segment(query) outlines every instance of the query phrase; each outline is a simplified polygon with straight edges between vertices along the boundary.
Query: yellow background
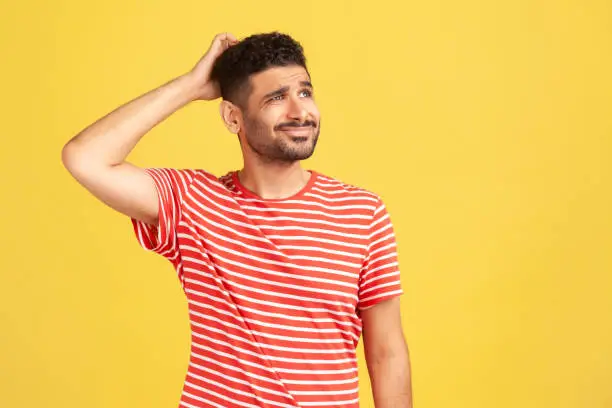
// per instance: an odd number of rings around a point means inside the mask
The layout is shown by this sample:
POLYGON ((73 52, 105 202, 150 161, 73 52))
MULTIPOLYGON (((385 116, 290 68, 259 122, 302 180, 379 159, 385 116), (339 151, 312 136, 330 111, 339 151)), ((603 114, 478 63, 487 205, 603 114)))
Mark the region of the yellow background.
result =
MULTIPOLYGON (((190 354, 186 301, 168 261, 139 249, 128 220, 97 201, 68 176, 59 159, 62 146, 74 134, 110 110, 192 68, 216 32, 230 31, 240 36, 277 29, 292 34, 306 49, 323 119, 319 148, 307 167, 378 192, 386 202, 397 230, 404 285, 403 320, 411 351, 415 408, 612 407, 612 74, 612 4, 607 0, 533 1, 328 1, 305 2, 269 1, 60 1, 3 2, 1 16, 1 165, 0 407, 176 407, 190 354)), ((142 166, 203 167, 219 175, 242 164, 237 142, 221 125, 216 102, 192 104, 166 121, 141 142, 129 159, 142 166)), ((360 361, 362 407, 373 406, 363 357, 360 361)))

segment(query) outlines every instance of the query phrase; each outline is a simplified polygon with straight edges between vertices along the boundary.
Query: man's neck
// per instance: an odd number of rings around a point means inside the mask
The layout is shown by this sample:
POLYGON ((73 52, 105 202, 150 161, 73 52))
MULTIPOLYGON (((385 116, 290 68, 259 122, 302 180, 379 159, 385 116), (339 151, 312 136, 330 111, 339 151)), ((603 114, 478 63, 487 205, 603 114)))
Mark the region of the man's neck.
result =
POLYGON ((258 196, 264 199, 282 199, 290 197, 302 190, 307 183, 312 174, 302 168, 299 161, 290 164, 282 163, 249 163, 245 161, 244 168, 238 172, 238 176, 240 183, 246 188, 258 196))

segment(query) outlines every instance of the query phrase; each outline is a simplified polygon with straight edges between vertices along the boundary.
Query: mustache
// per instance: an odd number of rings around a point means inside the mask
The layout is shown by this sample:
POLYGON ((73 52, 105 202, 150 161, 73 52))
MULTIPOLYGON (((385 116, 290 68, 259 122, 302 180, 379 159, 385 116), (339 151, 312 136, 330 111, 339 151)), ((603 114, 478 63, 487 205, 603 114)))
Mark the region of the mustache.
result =
POLYGON ((302 123, 292 122, 282 123, 278 125, 273 129, 275 130, 280 130, 288 128, 289 128, 312 127, 316 129, 317 125, 314 121, 306 121, 302 123))

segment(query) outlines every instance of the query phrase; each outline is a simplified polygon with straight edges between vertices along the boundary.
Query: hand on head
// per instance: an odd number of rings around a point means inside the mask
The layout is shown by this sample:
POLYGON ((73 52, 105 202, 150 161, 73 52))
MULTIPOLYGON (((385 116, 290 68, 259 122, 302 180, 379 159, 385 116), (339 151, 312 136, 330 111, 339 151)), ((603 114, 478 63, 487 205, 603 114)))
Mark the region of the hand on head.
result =
POLYGON ((197 88, 196 99, 203 100, 212 100, 221 96, 218 84, 210 79, 213 66, 217 58, 227 49, 239 42, 232 33, 220 33, 215 36, 208 50, 188 74, 194 82, 194 86, 197 88))

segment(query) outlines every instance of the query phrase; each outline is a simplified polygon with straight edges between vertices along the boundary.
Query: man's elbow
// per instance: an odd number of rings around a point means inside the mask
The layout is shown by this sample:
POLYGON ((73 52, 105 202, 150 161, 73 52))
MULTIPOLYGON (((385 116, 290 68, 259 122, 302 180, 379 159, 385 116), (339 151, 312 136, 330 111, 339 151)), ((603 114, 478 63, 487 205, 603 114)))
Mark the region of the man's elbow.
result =
POLYGON ((409 353, 408 348, 406 343, 402 341, 402 342, 397 344, 393 346, 380 348, 379 350, 370 353, 369 358, 371 364, 387 364, 391 363, 403 365, 404 363, 409 364, 409 353))
POLYGON ((81 146, 75 141, 70 141, 64 145, 61 152, 61 160, 63 165, 73 177, 79 180, 86 176, 92 172, 98 172, 102 166, 99 159, 81 146))
POLYGON ((63 147, 61 153, 61 159, 64 166, 68 171, 72 172, 83 166, 87 161, 85 154, 78 144, 74 141, 68 141, 63 147))

